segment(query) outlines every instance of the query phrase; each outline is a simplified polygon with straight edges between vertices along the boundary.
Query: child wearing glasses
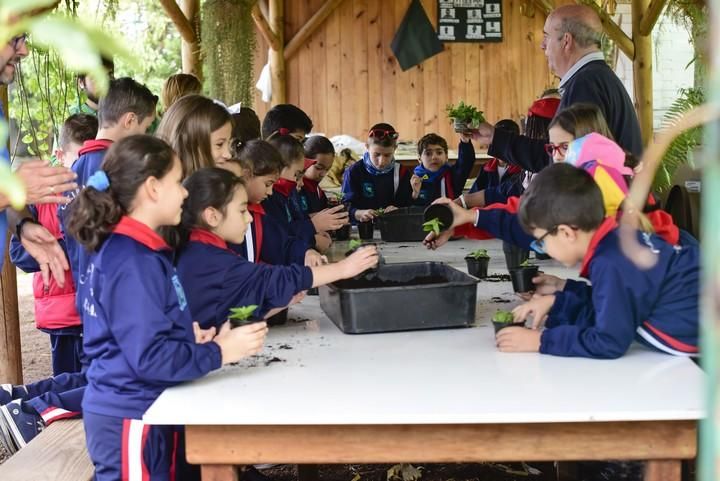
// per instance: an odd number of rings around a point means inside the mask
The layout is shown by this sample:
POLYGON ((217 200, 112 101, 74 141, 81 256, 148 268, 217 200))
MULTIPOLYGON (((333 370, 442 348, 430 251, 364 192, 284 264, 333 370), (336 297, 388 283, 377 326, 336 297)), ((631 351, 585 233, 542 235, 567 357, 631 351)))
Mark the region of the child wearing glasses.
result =
POLYGON ((410 184, 411 171, 403 167, 395 161, 394 154, 397 147, 398 133, 391 124, 379 123, 372 126, 368 133, 367 149, 361 161, 355 163, 345 172, 342 190, 352 220, 359 222, 370 222, 377 214, 377 209, 383 209, 387 212, 408 206, 412 203, 412 190, 410 184))
POLYGON ((636 235, 643 254, 651 257, 654 263, 650 268, 639 267, 621 248, 617 222, 614 215, 606 216, 602 192, 595 179, 585 170, 564 163, 548 167, 538 174, 522 198, 518 214, 521 224, 541 245, 548 254, 568 267, 580 264, 580 275, 590 282, 557 279, 552 288, 513 310, 516 322, 532 317, 532 328, 510 327, 499 332, 496 339, 499 350, 509 352, 538 352, 551 355, 611 359, 622 357, 635 340, 649 348, 677 356, 697 357, 699 328, 699 249, 696 242, 681 246, 668 243, 659 236, 637 230, 636 235))

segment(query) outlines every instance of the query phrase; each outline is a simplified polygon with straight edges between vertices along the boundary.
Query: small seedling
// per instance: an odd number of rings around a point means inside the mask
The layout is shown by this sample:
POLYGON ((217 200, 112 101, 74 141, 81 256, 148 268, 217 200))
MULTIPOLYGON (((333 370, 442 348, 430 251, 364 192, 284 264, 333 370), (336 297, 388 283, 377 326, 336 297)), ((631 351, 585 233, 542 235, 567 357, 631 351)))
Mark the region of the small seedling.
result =
POLYGON ((536 267, 536 265, 530 262, 529 259, 527 259, 518 266, 522 268, 536 267))
POLYGON ((475 107, 461 100, 457 105, 448 104, 446 107, 447 114, 450 119, 462 122, 466 124, 468 128, 477 128, 481 123, 485 121, 485 118, 482 111, 480 111, 475 107))
POLYGON ((230 309, 230 314, 228 318, 231 323, 232 327, 239 327, 243 325, 251 323, 251 317, 258 307, 257 305, 250 305, 248 306, 236 307, 230 309))
POLYGON ((492 319, 493 322, 506 324, 514 322, 514 316, 512 312, 501 310, 497 310, 493 316, 492 319))
POLYGON ((489 256, 486 249, 479 249, 477 250, 472 252, 467 255, 468 258, 478 259, 485 258, 489 258, 489 256))
POLYGON ((437 237, 441 233, 441 229, 444 225, 442 221, 441 222, 439 218, 435 218, 423 223, 423 230, 426 232, 434 232, 437 237))
POLYGON ((375 216, 380 217, 384 215, 385 214, 385 210, 384 208, 380 208, 375 210, 374 211, 375 216))
POLYGON ((358 248, 362 245, 362 241, 357 239, 351 239, 349 243, 349 250, 352 251, 358 248))

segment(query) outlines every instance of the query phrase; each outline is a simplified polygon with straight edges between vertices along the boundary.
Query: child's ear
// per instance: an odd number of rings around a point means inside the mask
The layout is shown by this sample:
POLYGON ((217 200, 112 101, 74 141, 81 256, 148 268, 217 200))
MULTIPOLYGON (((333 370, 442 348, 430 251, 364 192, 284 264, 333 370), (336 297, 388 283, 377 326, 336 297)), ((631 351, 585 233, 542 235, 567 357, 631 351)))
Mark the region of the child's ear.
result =
POLYGON ((132 128, 134 124, 138 123, 138 120, 136 114, 132 112, 128 112, 122 116, 121 119, 122 126, 126 129, 130 129, 132 128))
POLYGON ((202 218, 206 225, 212 228, 216 228, 220 224, 222 217, 219 211, 213 207, 206 207, 202 213, 202 218))
POLYGON ((242 168, 241 171, 241 176, 242 178, 247 180, 253 178, 251 170, 248 168, 242 168))
POLYGON ((565 224, 558 225, 558 235, 570 242, 575 242, 578 238, 577 234, 577 230, 565 224))

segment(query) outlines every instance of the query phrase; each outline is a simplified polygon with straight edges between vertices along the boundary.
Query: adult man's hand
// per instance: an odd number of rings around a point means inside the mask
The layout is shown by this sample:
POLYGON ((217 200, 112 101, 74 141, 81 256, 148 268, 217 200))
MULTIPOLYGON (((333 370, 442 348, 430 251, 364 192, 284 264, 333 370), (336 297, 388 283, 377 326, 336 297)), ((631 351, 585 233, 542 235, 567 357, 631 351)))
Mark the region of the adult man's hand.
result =
POLYGON ((489 146, 492 142, 494 134, 494 127, 490 124, 486 122, 482 122, 477 129, 473 131, 473 138, 481 144, 487 146, 489 146))
POLYGON ((25 185, 27 193, 27 204, 49 203, 68 204, 72 199, 61 195, 67 191, 76 189, 77 185, 74 181, 77 175, 69 169, 59 166, 51 166, 47 161, 34 160, 21 163, 15 172, 21 179, 25 185))
POLYGON ((56 239, 46 228, 39 224, 32 222, 26 222, 22 225, 21 236, 21 243, 26 250, 38 263, 45 287, 49 285, 50 275, 54 277, 59 286, 63 287, 65 283, 65 271, 69 269, 69 264, 64 251, 56 239))

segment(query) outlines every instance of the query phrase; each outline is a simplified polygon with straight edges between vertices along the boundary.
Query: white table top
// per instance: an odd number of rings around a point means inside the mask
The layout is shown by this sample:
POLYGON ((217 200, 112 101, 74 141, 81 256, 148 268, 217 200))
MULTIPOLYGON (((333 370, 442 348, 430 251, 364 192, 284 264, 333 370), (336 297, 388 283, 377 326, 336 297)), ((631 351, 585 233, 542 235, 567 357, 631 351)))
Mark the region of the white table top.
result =
MULTIPOLYGON (((498 307, 507 308, 517 304, 509 282, 478 284, 477 328, 358 335, 345 335, 320 311, 318 297, 310 297, 290 310, 290 319, 310 319, 304 322, 290 322, 287 326, 272 328, 263 353, 236 366, 228 366, 200 380, 166 390, 144 415, 144 421, 153 424, 267 425, 517 423, 668 420, 693 420, 703 417, 702 371, 689 360, 652 352, 636 344, 623 358, 613 361, 555 357, 546 355, 501 353, 496 350, 489 317, 498 307), (494 297, 513 302, 500 304, 490 301, 494 297)), ((383 249, 389 261, 398 258, 445 260, 460 268, 464 251, 479 247, 477 242, 457 241, 434 253, 395 244, 383 249)), ((499 241, 484 242, 492 257, 490 272, 505 273, 499 241)), ((547 272, 569 272, 548 260, 543 267, 547 272)))

